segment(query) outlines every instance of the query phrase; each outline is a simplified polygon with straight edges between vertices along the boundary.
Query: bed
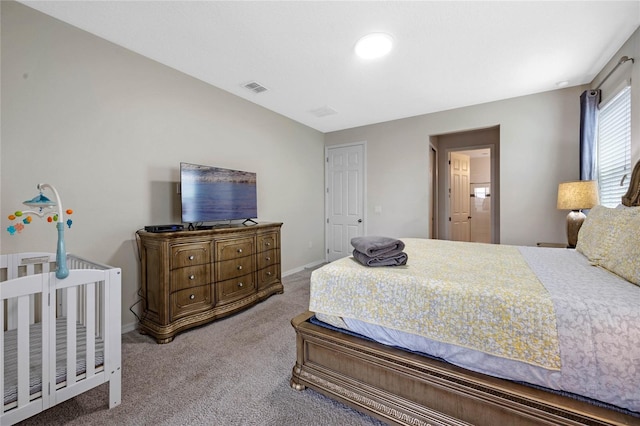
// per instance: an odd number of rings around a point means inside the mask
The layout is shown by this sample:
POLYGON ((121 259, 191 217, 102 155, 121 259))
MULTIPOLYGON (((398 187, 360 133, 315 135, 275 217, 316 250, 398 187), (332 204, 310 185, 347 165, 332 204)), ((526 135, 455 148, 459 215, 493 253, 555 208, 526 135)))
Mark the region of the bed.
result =
POLYGON ((121 269, 100 264, 72 255, 67 256, 69 274, 64 280, 55 277, 55 253, 21 253, 0 256, 0 316, 3 322, 3 331, 0 335, 0 393, 3 397, 0 424, 7 425, 16 423, 104 383, 109 383, 109 409, 119 405, 121 394, 121 269))
POLYGON ((640 207, 640 166, 636 164, 629 189, 618 209, 597 206, 590 212, 580 232, 577 249, 505 246, 432 240, 404 239, 409 260, 406 267, 368 268, 349 257, 327 264, 312 273, 309 311, 291 320, 297 336, 297 358, 290 385, 299 390, 310 388, 389 423, 419 425, 611 425, 640 425, 640 207), (464 264, 454 264, 454 258, 465 259, 464 264))

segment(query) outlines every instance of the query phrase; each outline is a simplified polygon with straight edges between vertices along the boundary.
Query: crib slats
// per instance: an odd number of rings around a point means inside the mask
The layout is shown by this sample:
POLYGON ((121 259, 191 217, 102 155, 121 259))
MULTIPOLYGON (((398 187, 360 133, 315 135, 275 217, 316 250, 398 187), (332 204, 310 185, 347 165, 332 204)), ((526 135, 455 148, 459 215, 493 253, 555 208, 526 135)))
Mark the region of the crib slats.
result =
MULTIPOLYGON (((13 324, 18 354, 26 354, 15 358, 16 401, 15 405, 20 411, 22 416, 28 416, 41 411, 45 400, 43 399, 32 401, 30 393, 30 380, 31 360, 29 355, 31 352, 30 329, 35 307, 32 301, 35 295, 41 294, 45 291, 48 280, 48 275, 39 274, 17 278, 0 284, 0 301, 1 313, 0 318, 5 318, 5 301, 13 303, 7 304, 8 309, 16 309, 11 315, 7 315, 7 319, 11 318, 11 323, 13 324)), ((5 391, 4 380, 6 372, 5 365, 9 361, 5 356, 5 348, 7 344, 4 332, 0 338, 0 357, 3 382, 0 386, 2 391, 1 395, 4 399, 5 391)), ((48 376, 46 369, 34 372, 43 383, 47 382, 48 376)), ((5 407, 3 403, 0 412, 0 423, 5 424, 5 407)), ((46 321, 38 325, 42 333, 46 333, 46 321)), ((41 360, 41 365, 47 365, 41 360)), ((9 419, 14 414, 10 413, 9 419)), ((44 314, 40 311, 39 316, 44 314)))
POLYGON ((76 382, 76 350, 77 346, 76 335, 76 287, 70 287, 66 289, 66 300, 67 304, 66 319, 66 368, 66 376, 67 386, 70 386, 76 382))
MULTIPOLYGON (((27 296, 18 297, 18 317, 17 340, 18 354, 29 354, 29 316, 30 298, 28 294, 27 296)), ((18 363, 18 406, 26 405, 29 400, 29 357, 18 356, 17 365, 18 363)))
MULTIPOLYGON (((5 382, 4 378, 5 376, 5 338, 4 327, 0 332, 0 376, 3 380, 0 380, 0 396, 2 399, 2 404, 0 407, 0 415, 4 412, 4 408, 5 382)), ((0 286, 0 316, 1 322, 4 326, 5 310, 4 308, 5 304, 5 299, 1 297, 1 284, 0 286)), ((0 265, 1 268, 6 265, 0 265)))
POLYGON ((94 376, 95 372, 95 362, 91 362, 95 359, 95 315, 91 315, 91 307, 96 306, 95 297, 95 283, 85 285, 85 302, 80 304, 84 307, 85 312, 84 316, 85 320, 86 336, 86 358, 85 356, 86 374, 87 378, 94 376))
POLYGON ((11 425, 103 383, 109 382, 109 408, 119 405, 121 395, 120 358, 120 269, 92 262, 73 255, 68 255, 69 276, 62 280, 56 278, 51 266, 55 260, 55 253, 23 253, 10 255, 0 255, 0 314, 4 332, 0 333, 0 396, 3 400, 0 410, 0 425, 11 425), (66 368, 66 374, 56 380, 56 341, 61 348, 58 367, 66 368), (17 347, 17 355, 8 355, 5 351, 8 339, 17 347), (66 331, 57 336, 56 325, 58 321, 65 325, 66 331), (42 343, 41 357, 33 350, 42 343), (32 371, 37 359, 42 367, 32 371), (77 368, 83 371, 77 375, 77 368), (5 386, 5 379, 11 381, 5 386))

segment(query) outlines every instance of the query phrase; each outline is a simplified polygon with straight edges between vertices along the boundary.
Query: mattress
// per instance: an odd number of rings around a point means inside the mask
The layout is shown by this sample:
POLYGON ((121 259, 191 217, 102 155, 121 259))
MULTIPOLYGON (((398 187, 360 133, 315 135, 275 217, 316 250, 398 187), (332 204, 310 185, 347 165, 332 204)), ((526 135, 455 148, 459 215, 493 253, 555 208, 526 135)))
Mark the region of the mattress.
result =
MULTIPOLYGON (((452 343, 426 333, 414 333, 415 328, 390 327, 378 323, 370 317, 345 314, 344 310, 332 310, 324 301, 328 290, 336 300, 349 296, 356 306, 350 313, 362 311, 358 304, 397 306, 407 302, 393 300, 394 291, 380 292, 364 295, 365 281, 360 282, 358 277, 371 281, 371 274, 379 275, 386 289, 396 286, 407 286, 407 278, 399 279, 394 285, 394 275, 404 277, 439 252, 444 243, 455 248, 457 244, 465 244, 484 254, 496 245, 459 243, 434 240, 404 239, 409 259, 406 270, 391 268, 367 268, 347 257, 313 272, 311 282, 310 310, 314 311, 319 320, 373 339, 381 343, 431 355, 451 363, 477 372, 583 396, 635 412, 640 412, 640 329, 640 288, 602 268, 593 266, 584 256, 574 250, 530 247, 516 247, 517 252, 543 287, 552 304, 561 366, 556 368, 520 360, 516 357, 452 343), (353 291, 360 295, 353 298, 353 291)), ((446 261, 447 268, 453 270, 459 267, 466 272, 448 277, 447 286, 466 287, 476 274, 470 268, 469 254, 456 257, 449 256, 446 261), (456 263, 460 258, 464 262, 463 267, 456 263)), ((415 289, 427 289, 442 284, 442 277, 431 279, 420 270, 412 275, 422 285, 411 285, 415 289)), ((476 262, 478 278, 487 271, 482 262, 476 262)), ((426 308, 437 306, 438 302, 435 298, 426 308)), ((410 310, 397 309, 399 315, 410 310)))
MULTIPOLYGON (((4 402, 5 406, 17 401, 17 335, 16 330, 5 331, 4 402)), ((29 331, 30 341, 30 395, 36 394, 42 390, 42 351, 41 324, 32 324, 29 331)), ((66 367, 66 318, 58 318, 56 322, 56 383, 59 384, 65 381, 67 376, 66 367)), ((77 342, 76 367, 76 376, 84 374, 86 370, 86 332, 85 327, 78 323, 76 329, 77 342)), ((96 351, 95 367, 103 365, 104 355, 104 341, 100 338, 96 338, 96 351)))

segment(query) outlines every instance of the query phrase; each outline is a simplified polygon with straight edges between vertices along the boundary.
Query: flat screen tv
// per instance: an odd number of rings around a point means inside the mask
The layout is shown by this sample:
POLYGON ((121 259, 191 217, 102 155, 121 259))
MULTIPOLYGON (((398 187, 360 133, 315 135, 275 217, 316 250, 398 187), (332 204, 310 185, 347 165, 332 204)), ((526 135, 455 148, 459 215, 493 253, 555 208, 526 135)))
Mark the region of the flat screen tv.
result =
POLYGON ((198 224, 209 222, 240 220, 249 220, 257 217, 257 200, 256 173, 187 163, 182 162, 180 166, 182 223, 198 224))

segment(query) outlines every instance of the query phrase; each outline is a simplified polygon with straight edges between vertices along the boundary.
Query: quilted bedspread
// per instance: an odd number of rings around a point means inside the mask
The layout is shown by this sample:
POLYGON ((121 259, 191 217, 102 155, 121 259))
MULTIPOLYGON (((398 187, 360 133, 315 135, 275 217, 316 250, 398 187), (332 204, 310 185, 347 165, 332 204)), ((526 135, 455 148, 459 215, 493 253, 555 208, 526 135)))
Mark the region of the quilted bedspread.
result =
POLYGON ((423 336, 436 341, 452 344, 500 357, 522 362, 552 370, 560 370, 561 362, 554 304, 548 292, 529 266, 516 246, 477 244, 461 244, 449 241, 403 238, 409 256, 407 266, 383 268, 372 268, 364 266, 349 257, 336 261, 313 272, 311 279, 311 293, 310 310, 319 313, 357 319, 368 323, 423 336))

